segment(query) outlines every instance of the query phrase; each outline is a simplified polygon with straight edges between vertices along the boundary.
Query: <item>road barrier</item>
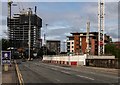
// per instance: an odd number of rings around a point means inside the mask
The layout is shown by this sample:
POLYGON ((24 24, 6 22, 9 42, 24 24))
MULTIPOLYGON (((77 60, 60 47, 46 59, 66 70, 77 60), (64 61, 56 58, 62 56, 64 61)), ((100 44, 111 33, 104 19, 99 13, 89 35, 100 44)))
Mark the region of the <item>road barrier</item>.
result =
POLYGON ((76 55, 74 56, 44 56, 43 59, 44 62, 52 63, 59 64, 69 65, 74 66, 81 65, 85 65, 85 61, 86 57, 85 55, 76 55))
POLYGON ((115 56, 96 56, 90 55, 87 57, 85 53, 84 55, 80 55, 68 56, 62 56, 56 55, 50 56, 46 55, 48 56, 43 56, 43 61, 49 63, 60 64, 64 65, 77 66, 79 65, 84 66, 82 65, 90 66, 99 67, 114 68, 120 68, 116 66, 118 66, 118 59, 115 59, 115 56))
POLYGON ((20 85, 24 85, 23 77, 22 76, 18 66, 15 60, 15 65, 18 78, 19 82, 20 85))

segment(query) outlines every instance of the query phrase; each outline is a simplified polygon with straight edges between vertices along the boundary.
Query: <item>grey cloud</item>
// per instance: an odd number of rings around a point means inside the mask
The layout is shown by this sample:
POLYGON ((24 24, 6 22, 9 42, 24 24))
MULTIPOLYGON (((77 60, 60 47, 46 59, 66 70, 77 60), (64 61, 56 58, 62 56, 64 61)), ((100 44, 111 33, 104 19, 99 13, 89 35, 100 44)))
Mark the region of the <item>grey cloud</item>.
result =
MULTIPOLYGON (((64 24, 66 24, 70 27, 63 28, 65 29, 58 27, 60 28, 50 30, 49 28, 47 31, 47 35, 52 38, 52 37, 54 38, 58 38, 63 40, 67 37, 66 36, 65 34, 67 33, 69 34, 71 32, 75 32, 86 31, 86 23, 88 18, 90 19, 91 25, 91 31, 97 31, 97 21, 98 23, 97 16, 98 7, 97 5, 99 4, 95 3, 87 3, 88 5, 82 8, 80 8, 80 10, 74 12, 72 11, 67 11, 67 10, 63 12, 44 11, 42 8, 38 8, 37 14, 43 19, 43 25, 44 25, 47 23, 51 25, 58 25, 55 23, 60 22, 67 22, 64 24), (55 36, 57 37, 54 37, 55 36)), ((105 14, 106 12, 105 18, 106 22, 109 23, 108 21, 110 21, 114 19, 117 19, 117 12, 118 8, 117 7, 117 3, 111 2, 113 3, 106 3, 105 9, 106 7, 105 14)), ((31 7, 34 9, 34 5, 33 7, 32 3, 24 3, 22 4, 26 4, 22 6, 26 7, 24 8, 31 7)), ((110 32, 110 30, 106 30, 107 33, 110 34, 111 34, 111 36, 115 38, 115 36, 117 36, 115 32, 114 34, 112 29, 110 32)), ((13 7, 14 12, 19 11, 18 7, 13 7)), ((5 8, 5 6, 3 7, 4 11, 6 9, 6 11, 3 13, 6 13, 7 16, 7 8, 5 8)), ((118 28, 112 27, 114 28, 110 28, 115 30, 118 28)), ((45 28, 43 28, 42 31, 43 33, 45 29, 45 28)), ((106 25, 110 25, 111 27, 111 24, 106 24, 106 25)), ((4 23, 5 23, 4 19, 3 22, 4 23)), ((116 21, 115 21, 116 23, 118 22, 116 21)), ((60 25, 62 25, 61 23, 60 25)), ((42 26, 44 27, 46 26, 44 26, 42 26)), ((42 35, 43 37, 43 34, 42 35)))
POLYGON ((2 19, 2 23, 0 23, 0 25, 7 25, 7 20, 6 19, 2 19))
POLYGON ((118 3, 116 2, 108 2, 107 4, 106 2, 106 6, 105 9, 106 7, 105 11, 106 9, 105 16, 108 20, 106 21, 118 19, 118 3))
POLYGON ((106 33, 112 37, 112 38, 116 38, 120 37, 119 32, 118 28, 117 30, 118 26, 116 25, 117 26, 113 25, 115 26, 107 26, 106 29, 106 33))

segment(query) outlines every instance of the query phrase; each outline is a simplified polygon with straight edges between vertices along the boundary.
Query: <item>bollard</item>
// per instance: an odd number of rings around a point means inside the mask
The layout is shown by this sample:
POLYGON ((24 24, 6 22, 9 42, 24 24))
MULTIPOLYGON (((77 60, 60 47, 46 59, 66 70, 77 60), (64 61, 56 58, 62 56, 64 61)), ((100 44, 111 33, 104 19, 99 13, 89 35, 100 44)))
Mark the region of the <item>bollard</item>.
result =
POLYGON ((8 64, 4 64, 4 71, 8 71, 8 64))

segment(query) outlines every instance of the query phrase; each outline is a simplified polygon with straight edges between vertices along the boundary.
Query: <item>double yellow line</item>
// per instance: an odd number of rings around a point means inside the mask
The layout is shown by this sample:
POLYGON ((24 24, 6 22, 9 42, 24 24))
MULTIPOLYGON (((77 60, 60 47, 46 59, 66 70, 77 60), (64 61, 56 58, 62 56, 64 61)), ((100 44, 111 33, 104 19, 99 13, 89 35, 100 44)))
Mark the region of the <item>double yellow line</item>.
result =
POLYGON ((24 85, 23 77, 22 76, 18 66, 15 60, 15 65, 18 78, 19 82, 20 85, 24 85))

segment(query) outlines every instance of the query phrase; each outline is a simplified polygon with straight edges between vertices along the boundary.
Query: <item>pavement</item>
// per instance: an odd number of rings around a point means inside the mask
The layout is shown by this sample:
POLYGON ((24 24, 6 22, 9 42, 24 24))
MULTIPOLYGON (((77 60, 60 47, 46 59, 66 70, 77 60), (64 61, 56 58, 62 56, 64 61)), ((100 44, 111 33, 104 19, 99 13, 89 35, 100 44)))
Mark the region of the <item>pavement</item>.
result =
POLYGON ((21 72, 21 74, 23 78, 24 83, 27 84, 32 84, 30 83, 34 84, 35 83, 39 84, 44 83, 61 84, 65 83, 70 84, 75 83, 79 84, 83 84, 85 83, 90 85, 91 83, 91 85, 95 84, 96 85, 96 84, 109 85, 116 85, 114 84, 118 83, 118 79, 120 78, 117 73, 119 73, 115 70, 112 71, 116 73, 113 73, 105 71, 102 69, 97 68, 97 70, 94 68, 91 69, 89 66, 89 68, 83 67, 71 67, 67 66, 66 68, 64 65, 64 67, 57 65, 50 64, 46 63, 44 63, 40 61, 32 60, 34 61, 28 61, 19 63, 18 66, 21 72))
POLYGON ((16 73, 15 69, 15 65, 13 63, 12 66, 9 66, 9 70, 8 71, 4 71, 2 68, 2 85, 7 85, 5 84, 12 85, 14 84, 17 85, 18 82, 16 73))

